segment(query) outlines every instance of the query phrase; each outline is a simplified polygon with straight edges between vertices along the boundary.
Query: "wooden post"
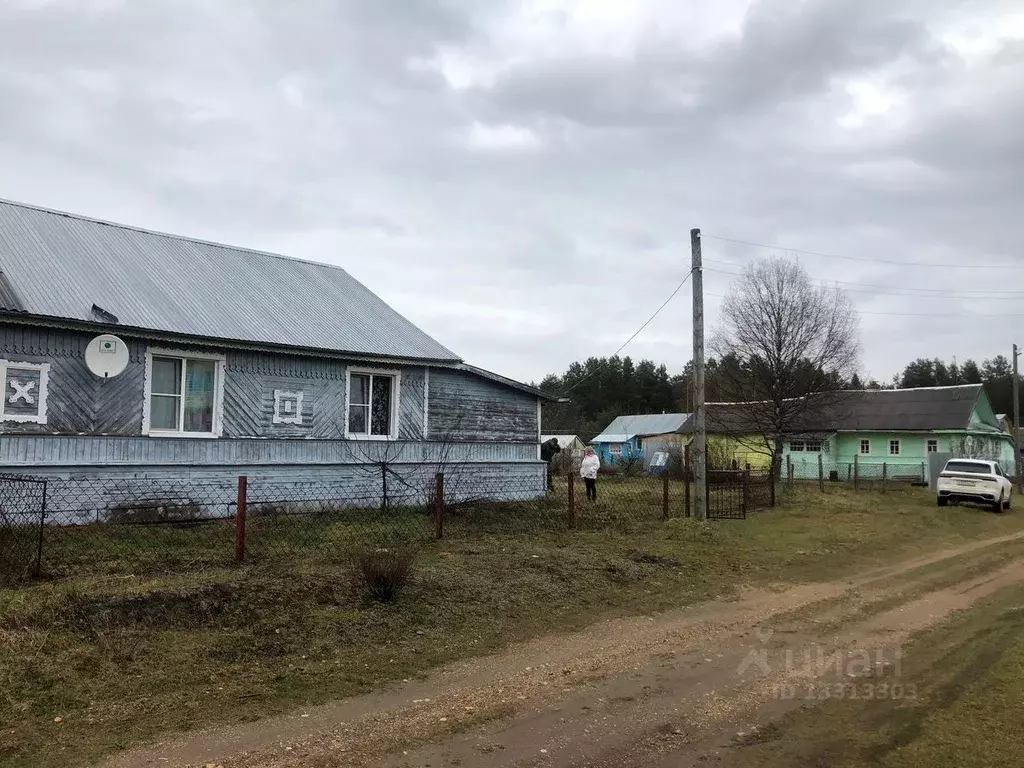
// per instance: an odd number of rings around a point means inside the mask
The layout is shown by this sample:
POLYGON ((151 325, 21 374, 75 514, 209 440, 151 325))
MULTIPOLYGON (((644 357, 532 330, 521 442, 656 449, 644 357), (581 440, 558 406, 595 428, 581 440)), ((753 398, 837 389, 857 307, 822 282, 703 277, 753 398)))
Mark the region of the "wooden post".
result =
POLYGON ((794 470, 792 460, 790 455, 787 455, 787 481, 790 488, 792 488, 793 484, 794 476, 794 470))
POLYGON ((921 483, 927 483, 926 463, 922 461, 921 468, 921 483))
POLYGON ((750 478, 750 465, 746 464, 742 473, 741 504, 741 509, 745 518, 748 510, 749 476, 750 478))
POLYGON ((824 491, 823 459, 821 453, 818 453, 818 467, 819 491, 823 493, 824 491))
POLYGON ((42 495, 40 507, 40 521, 37 542, 37 546, 36 557, 33 575, 38 579, 42 574, 42 563, 44 543, 44 534, 47 509, 47 501, 48 481, 42 481, 42 495))
POLYGON ((854 490, 857 491, 859 490, 859 455, 855 453, 854 457, 853 470, 853 480, 854 490))
POLYGON ((436 538, 440 541, 443 537, 444 509, 445 502, 444 497, 444 473, 436 473, 436 479, 435 502, 435 514, 436 538))
POLYGON ((886 492, 887 470, 887 462, 883 462, 882 469, 882 492, 884 493, 886 492))
POLYGON ((236 562, 240 564, 244 562, 246 543, 247 492, 247 476, 243 475, 238 477, 237 503, 235 520, 236 526, 236 562))
POLYGON ((684 449, 684 515, 688 519, 691 515, 690 482, 690 447, 688 444, 684 449))
POLYGON ((570 469, 568 476, 568 525, 571 530, 575 525, 575 511, 574 488, 574 472, 570 469))
POLYGON ((663 486, 662 503, 662 507, 663 519, 665 520, 669 519, 669 478, 667 472, 662 475, 663 486))

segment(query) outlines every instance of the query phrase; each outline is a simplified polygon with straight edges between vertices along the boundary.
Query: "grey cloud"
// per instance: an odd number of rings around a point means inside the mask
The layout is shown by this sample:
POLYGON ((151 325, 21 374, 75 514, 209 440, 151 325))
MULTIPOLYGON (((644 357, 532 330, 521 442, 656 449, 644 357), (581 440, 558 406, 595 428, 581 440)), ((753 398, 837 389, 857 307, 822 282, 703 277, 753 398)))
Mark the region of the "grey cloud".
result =
MULTIPOLYGON (((419 0, 398 3, 314 0, 296 6, 267 0, 108 2, 5 3, 0 8, 0 195, 342 265, 465 358, 523 379, 536 379, 579 358, 610 353, 652 313, 687 271, 690 227, 758 242, 909 261, 1020 259, 1022 241, 1014 225, 1024 202, 1019 170, 1022 160, 1021 42, 1007 41, 991 60, 967 69, 932 33, 983 12, 962 3, 897 0, 882 5, 846 0, 762 0, 751 5, 738 30, 696 49, 662 31, 686 27, 688 6, 664 6, 677 18, 644 32, 631 56, 580 51, 567 39, 550 58, 495 38, 521 3, 419 0), (861 128, 842 128, 836 121, 855 105, 844 85, 880 75, 900 95, 902 118, 868 117, 861 128), (463 52, 471 63, 510 57, 491 87, 455 88, 427 64, 442 50, 463 52), (471 146, 466 139, 473 123, 534 131, 540 141, 527 147, 471 146)), ((867 313, 998 311, 969 302, 855 293, 863 317, 866 364, 873 375, 886 379, 905 359, 925 355, 990 357, 1012 343, 1012 323, 1003 318, 921 318, 867 313)), ((928 270, 805 257, 808 271, 822 278, 952 289, 1003 286, 1024 274, 928 270)), ((681 368, 689 354, 688 290, 627 350, 681 368)), ((705 255, 729 271, 770 251, 706 240, 705 255)), ((725 293, 731 277, 708 272, 708 293, 725 293)), ((1000 302, 1003 312, 1024 311, 1023 302, 1000 302)), ((720 299, 708 296, 709 327, 720 299)))

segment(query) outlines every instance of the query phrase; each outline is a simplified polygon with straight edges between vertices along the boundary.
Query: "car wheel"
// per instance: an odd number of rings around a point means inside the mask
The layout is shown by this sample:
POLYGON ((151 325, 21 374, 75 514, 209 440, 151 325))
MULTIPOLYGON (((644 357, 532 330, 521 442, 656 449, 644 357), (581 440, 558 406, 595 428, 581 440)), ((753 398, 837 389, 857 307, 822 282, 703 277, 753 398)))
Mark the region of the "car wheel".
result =
POLYGON ((944 507, 948 505, 948 499, 941 497, 937 497, 937 506, 942 507, 944 507))
POLYGON ((1003 503, 1002 508, 1005 511, 1011 511, 1011 503, 1012 497, 1007 497, 1003 503))
POLYGON ((999 499, 992 504, 993 510, 994 512, 999 513, 1003 511, 1004 505, 1003 498, 1001 494, 999 499))

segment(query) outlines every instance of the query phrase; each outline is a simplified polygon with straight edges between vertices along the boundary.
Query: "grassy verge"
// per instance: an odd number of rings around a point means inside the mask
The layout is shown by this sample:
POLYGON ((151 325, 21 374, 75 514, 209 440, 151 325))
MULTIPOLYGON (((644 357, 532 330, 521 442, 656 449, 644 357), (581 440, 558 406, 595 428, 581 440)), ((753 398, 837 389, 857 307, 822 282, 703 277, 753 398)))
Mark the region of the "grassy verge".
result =
POLYGON ((878 766, 885 768, 944 768, 948 766, 988 768, 1021 766, 1019 730, 1024 697, 1024 587, 1007 589, 960 615, 948 624, 920 635, 904 651, 900 677, 889 676, 872 682, 898 684, 905 697, 874 700, 835 700, 797 712, 761 732, 760 742, 743 748, 731 763, 736 768, 795 767, 825 765, 843 768, 878 766))
POLYGON ((785 505, 743 521, 722 521, 701 525, 682 518, 605 530, 553 531, 529 534, 494 525, 483 535, 463 535, 422 545, 413 582, 394 605, 366 604, 352 591, 350 563, 312 556, 275 565, 153 576, 94 576, 0 591, 0 764, 19 767, 77 765, 168 732, 259 718, 303 705, 347 696, 418 674, 447 661, 485 652, 539 633, 569 630, 608 615, 650 612, 730 593, 739 585, 824 579, 942 546, 1024 529, 1024 519, 967 508, 937 509, 929 494, 915 489, 883 495, 837 491, 831 493, 797 492, 785 505))

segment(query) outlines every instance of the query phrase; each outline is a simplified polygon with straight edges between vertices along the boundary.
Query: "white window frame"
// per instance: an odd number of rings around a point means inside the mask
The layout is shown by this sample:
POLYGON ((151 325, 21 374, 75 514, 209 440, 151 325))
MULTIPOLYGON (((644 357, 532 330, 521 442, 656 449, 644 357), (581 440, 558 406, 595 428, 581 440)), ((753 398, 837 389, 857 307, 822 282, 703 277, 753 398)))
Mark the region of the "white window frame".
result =
POLYGON ((609 455, 616 456, 622 456, 623 447, 623 443, 610 443, 608 448, 609 452, 609 455))
MULTIPOLYGON (((398 440, 401 387, 401 371, 397 369, 359 367, 349 366, 346 372, 346 380, 344 417, 344 432, 346 439, 371 441, 398 440), (393 378, 393 385, 390 420, 391 429, 389 435, 377 435, 349 432, 349 422, 351 395, 351 378, 353 374, 359 375, 384 376, 393 378)), ((372 383, 371 385, 371 415, 372 419, 372 383)), ((372 428, 369 420, 367 426, 368 431, 372 428)))
POLYGON ((804 440, 804 448, 805 452, 822 453, 824 448, 824 441, 820 440, 804 440))
POLYGON ((292 391, 280 390, 274 389, 274 409, 272 421, 273 424, 296 425, 302 425, 303 421, 302 413, 303 401, 303 391, 292 391), (296 411, 292 414, 286 413, 282 408, 282 403, 286 400, 290 400, 295 402, 296 411))
MULTIPOLYGON (((223 429, 223 400, 226 360, 224 354, 151 347, 146 352, 142 431, 144 435, 156 437, 180 437, 205 439, 221 437, 223 429), (211 432, 189 432, 177 430, 155 429, 151 427, 152 379, 153 357, 166 357, 186 360, 210 360, 216 362, 215 371, 213 413, 213 428, 211 432)), ((182 375, 184 378, 187 364, 182 365, 182 375)), ((182 397, 182 413, 185 393, 183 388, 182 397)))
POLYGON ((871 455, 871 440, 862 438, 860 441, 859 451, 859 455, 871 455), (867 446, 867 450, 865 450, 865 445, 867 446))
POLYGON ((888 442, 888 448, 889 452, 888 455, 893 456, 897 456, 901 455, 901 439, 890 439, 888 442), (895 452, 893 449, 895 446, 895 452))
POLYGON ((804 440, 791 440, 789 446, 790 452, 805 452, 806 448, 804 440))
POLYGON ((5 360, 0 360, 0 379, 3 383, 3 396, 0 400, 0 421, 23 423, 47 424, 47 400, 50 363, 35 363, 5 360), (10 395, 7 390, 7 381, 8 371, 13 370, 20 370, 38 372, 39 378, 38 390, 35 396, 38 403, 37 414, 15 413, 6 413, 6 406, 10 395))
POLYGON ((938 439, 933 438, 926 440, 926 453, 939 452, 938 439))

